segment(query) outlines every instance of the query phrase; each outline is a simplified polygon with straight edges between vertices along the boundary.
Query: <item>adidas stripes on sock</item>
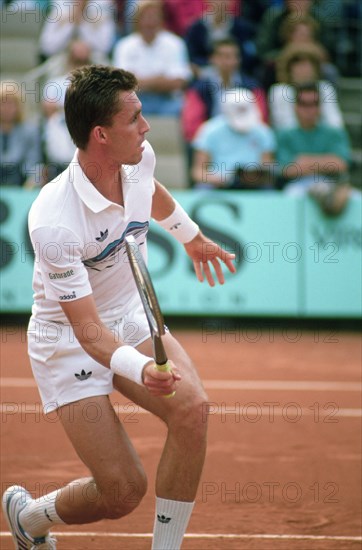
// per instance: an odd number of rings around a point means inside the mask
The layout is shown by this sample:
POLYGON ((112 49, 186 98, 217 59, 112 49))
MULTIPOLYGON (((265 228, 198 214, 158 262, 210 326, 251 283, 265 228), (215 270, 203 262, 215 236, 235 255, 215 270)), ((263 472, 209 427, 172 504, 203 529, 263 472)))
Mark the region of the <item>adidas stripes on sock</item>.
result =
POLYGON ((152 550, 178 550, 181 546, 184 535, 194 506, 194 502, 186 502, 170 500, 156 497, 156 512, 154 525, 152 550))
POLYGON ((32 537, 40 537, 46 535, 49 530, 53 525, 60 524, 64 524, 63 520, 57 514, 55 506, 55 501, 59 490, 55 491, 37 499, 32 500, 20 513, 19 518, 20 523, 24 530, 32 537))

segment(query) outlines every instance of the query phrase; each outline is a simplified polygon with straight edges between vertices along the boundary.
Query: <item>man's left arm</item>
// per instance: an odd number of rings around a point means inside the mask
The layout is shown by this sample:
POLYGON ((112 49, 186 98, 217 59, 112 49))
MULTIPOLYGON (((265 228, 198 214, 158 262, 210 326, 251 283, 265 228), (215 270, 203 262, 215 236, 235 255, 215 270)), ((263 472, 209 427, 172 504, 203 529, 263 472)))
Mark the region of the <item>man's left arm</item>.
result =
POLYGON ((236 269, 233 263, 235 255, 224 250, 218 245, 206 237, 192 220, 181 206, 164 187, 155 179, 155 190, 153 198, 151 215, 154 220, 177 240, 184 245, 185 250, 192 260, 197 278, 202 283, 205 278, 210 286, 215 286, 215 280, 213 272, 211 271, 210 264, 213 266, 217 280, 220 284, 224 284, 225 280, 222 270, 221 263, 224 263, 230 272, 234 273, 236 269))

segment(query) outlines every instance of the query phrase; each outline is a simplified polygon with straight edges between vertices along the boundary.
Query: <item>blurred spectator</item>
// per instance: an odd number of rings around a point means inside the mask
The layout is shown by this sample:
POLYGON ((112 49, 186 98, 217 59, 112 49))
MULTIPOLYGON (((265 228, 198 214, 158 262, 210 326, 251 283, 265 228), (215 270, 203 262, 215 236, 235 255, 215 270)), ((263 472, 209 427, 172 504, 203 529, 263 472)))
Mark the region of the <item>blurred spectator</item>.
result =
POLYGON ((338 205, 342 209, 345 204, 344 200, 340 203, 340 197, 347 197, 346 189, 350 189, 347 183, 348 178, 348 171, 351 153, 348 137, 344 129, 330 127, 320 123, 320 95, 318 86, 314 84, 297 87, 295 109, 298 122, 298 126, 291 129, 279 131, 277 135, 277 158, 284 185, 285 191, 293 195, 301 195, 309 192, 317 199, 327 213, 338 213, 338 211, 331 212, 331 207, 339 198, 338 205))
POLYGON ((196 76, 200 76, 202 68, 207 66, 215 41, 227 38, 233 38, 239 45, 243 62, 243 70, 250 74, 254 74, 256 68, 257 60, 256 47, 254 43, 255 29, 251 23, 237 14, 235 14, 235 4, 233 0, 214 0, 206 3, 204 12, 201 18, 197 19, 188 29, 185 35, 185 38, 194 72, 196 76))
POLYGON ((156 0, 139 3, 136 21, 136 31, 118 41, 114 49, 113 65, 133 72, 138 79, 140 90, 138 94, 143 106, 143 113, 147 115, 151 114, 172 116, 180 114, 184 96, 183 92, 192 75, 184 42, 181 38, 163 28, 163 15, 161 3, 156 0))
POLYGON ((325 47, 317 39, 319 24, 314 18, 307 14, 296 18, 294 14, 290 14, 284 20, 280 29, 280 36, 283 43, 283 47, 279 52, 276 59, 270 59, 267 68, 267 75, 264 75, 264 84, 266 80, 267 87, 276 82, 275 67, 275 60, 282 56, 287 47, 293 44, 301 49, 307 44, 313 44, 316 51, 318 48, 321 62, 321 77, 326 80, 330 81, 333 85, 337 85, 338 75, 338 70, 336 66, 330 62, 330 57, 325 47))
POLYGON ((47 81, 43 89, 41 106, 42 108, 41 131, 42 141, 42 152, 43 162, 45 166, 44 175, 45 181, 48 182, 52 180, 64 170, 74 156, 75 146, 72 141, 66 126, 64 112, 64 103, 65 95, 68 85, 68 74, 70 71, 92 63, 91 52, 90 46, 80 40, 75 40, 69 45, 63 69, 63 74, 52 78, 47 81))
POLYGON ((113 4, 115 9, 115 16, 117 24, 117 40, 121 37, 126 36, 135 30, 134 28, 135 20, 137 17, 139 6, 143 0, 113 0, 113 4))
POLYGON ((256 99, 250 90, 241 88, 227 91, 222 106, 222 114, 204 123, 199 130, 193 143, 195 151, 192 172, 192 176, 198 188, 212 188, 269 189, 273 187, 273 183, 269 169, 275 147, 275 142, 272 130, 262 122, 260 112, 257 106, 256 99))
POLYGON ((267 103, 265 93, 255 79, 240 71, 241 59, 239 47, 237 42, 230 38, 221 40, 215 42, 208 67, 204 70, 201 77, 195 80, 187 91, 182 115, 183 129, 184 136, 187 142, 191 141, 200 125, 208 119, 221 113, 221 107, 227 90, 237 88, 246 88, 253 91, 263 119, 267 123, 267 103))
POLYGON ((294 109, 295 95, 295 85, 299 85, 304 83, 317 82, 318 84, 321 101, 321 108, 320 113, 322 122, 334 127, 343 127, 344 125, 341 111, 338 102, 336 90, 331 83, 321 79, 321 70, 322 62, 321 53, 318 47, 313 44, 306 44, 302 46, 292 44, 285 49, 277 61, 277 76, 278 84, 274 84, 269 90, 268 99, 271 123, 274 128, 286 128, 295 126, 297 123, 296 114, 294 109))
MULTIPOLYGON (((214 6, 214 0, 163 0, 165 19, 165 24, 168 30, 177 34, 182 37, 185 37, 187 31, 191 24, 198 19, 202 18, 203 14, 208 11, 212 11, 218 8, 214 6)), ((240 0, 233 0, 229 2, 228 10, 232 15, 239 16, 240 14, 240 0)))
POLYGON ((280 31, 284 46, 288 46, 290 44, 298 44, 302 47, 306 44, 314 44, 320 48, 322 60, 322 77, 330 81, 333 85, 337 85, 338 75, 338 69, 330 60, 330 56, 327 50, 319 40, 318 38, 320 25, 316 19, 310 15, 307 14, 296 20, 293 15, 289 15, 284 21, 280 31))
POLYGON ((110 0, 102 0, 102 2, 95 2, 88 0, 53 0, 51 10, 45 21, 41 32, 39 44, 41 61, 64 51, 71 42, 77 39, 82 40, 90 46, 94 59, 99 63, 106 63, 116 38, 116 24, 114 20, 113 6, 110 0))
POLYGON ((258 26, 258 32, 256 42, 258 54, 262 61, 262 73, 261 77, 264 86, 267 90, 273 82, 273 63, 283 47, 285 40, 281 34, 281 30, 286 19, 297 21, 309 15, 313 16, 319 22, 319 35, 321 43, 329 50, 329 42, 327 38, 326 26, 324 20, 320 15, 318 8, 318 3, 311 0, 285 0, 283 6, 272 6, 265 12, 261 22, 258 26))
POLYGON ((92 57, 92 52, 90 46, 85 42, 81 40, 73 40, 68 46, 65 52, 53 58, 51 64, 48 63, 48 68, 46 76, 48 78, 43 88, 42 97, 42 107, 48 116, 58 109, 63 108, 65 95, 68 84, 67 76, 70 71, 77 68, 94 63, 95 61, 92 57))
MULTIPOLYGON (((320 31, 323 37, 324 24, 318 8, 318 3, 313 0, 285 0, 281 5, 271 5, 265 12, 258 28, 257 43, 258 51, 259 55, 263 58, 270 55, 275 56, 283 45, 283 41, 280 35, 280 30, 284 21, 288 16, 292 15, 295 21, 307 15, 314 16, 321 26, 320 31)), ((328 49, 328 43, 326 45, 322 37, 322 42, 328 49)))
MULTIPOLYGON (((266 95, 255 79, 240 71, 240 52, 238 43, 229 38, 215 42, 210 60, 209 66, 205 68, 200 79, 196 79, 186 92, 184 105, 182 113, 182 130, 186 145, 187 160, 189 169, 191 168, 193 151, 191 143, 198 129, 202 123, 211 118, 220 114, 226 91, 235 88, 245 88, 253 91, 263 119, 266 123, 268 118, 266 95)), ((190 186, 194 185, 190 173, 190 186)))
POLYGON ((167 29, 184 38, 187 30, 194 21, 202 16, 205 5, 208 0, 163 0, 165 17, 165 22, 167 29))
POLYGON ((76 148, 70 136, 66 125, 65 118, 64 109, 59 109, 43 120, 42 131, 42 147, 44 167, 44 183, 51 181, 67 168, 74 155, 76 148))
POLYGON ((39 131, 37 124, 25 120, 24 105, 21 98, 20 85, 13 81, 4 81, 0 83, 0 148, 1 154, 0 185, 33 187, 40 184, 41 174, 41 157, 39 131))

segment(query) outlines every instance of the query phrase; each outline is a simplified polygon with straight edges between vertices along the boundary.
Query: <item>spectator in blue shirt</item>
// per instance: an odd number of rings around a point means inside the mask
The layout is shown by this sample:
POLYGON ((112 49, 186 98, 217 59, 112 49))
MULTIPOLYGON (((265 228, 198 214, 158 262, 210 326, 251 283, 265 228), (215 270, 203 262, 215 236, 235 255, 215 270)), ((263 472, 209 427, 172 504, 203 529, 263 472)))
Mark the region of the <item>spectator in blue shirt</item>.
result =
POLYGON ((239 88, 226 92, 222 107, 222 114, 207 121, 200 128, 193 142, 194 152, 192 175, 196 188, 218 188, 265 189, 274 187, 269 168, 273 160, 273 155, 275 148, 274 133, 261 119, 260 111, 257 106, 255 95, 249 89, 239 88))

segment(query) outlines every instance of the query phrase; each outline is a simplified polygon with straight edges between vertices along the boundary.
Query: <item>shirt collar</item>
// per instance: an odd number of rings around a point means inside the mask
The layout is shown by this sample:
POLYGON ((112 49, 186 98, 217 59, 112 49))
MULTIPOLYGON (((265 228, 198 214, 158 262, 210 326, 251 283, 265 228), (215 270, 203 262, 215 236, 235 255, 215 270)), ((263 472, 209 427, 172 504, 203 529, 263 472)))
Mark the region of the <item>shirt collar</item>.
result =
POLYGON ((78 158, 78 148, 69 166, 70 176, 69 178, 81 200, 85 203, 85 205, 95 213, 98 213, 107 208, 114 205, 114 204, 103 196, 95 187, 87 177, 80 166, 78 158))

